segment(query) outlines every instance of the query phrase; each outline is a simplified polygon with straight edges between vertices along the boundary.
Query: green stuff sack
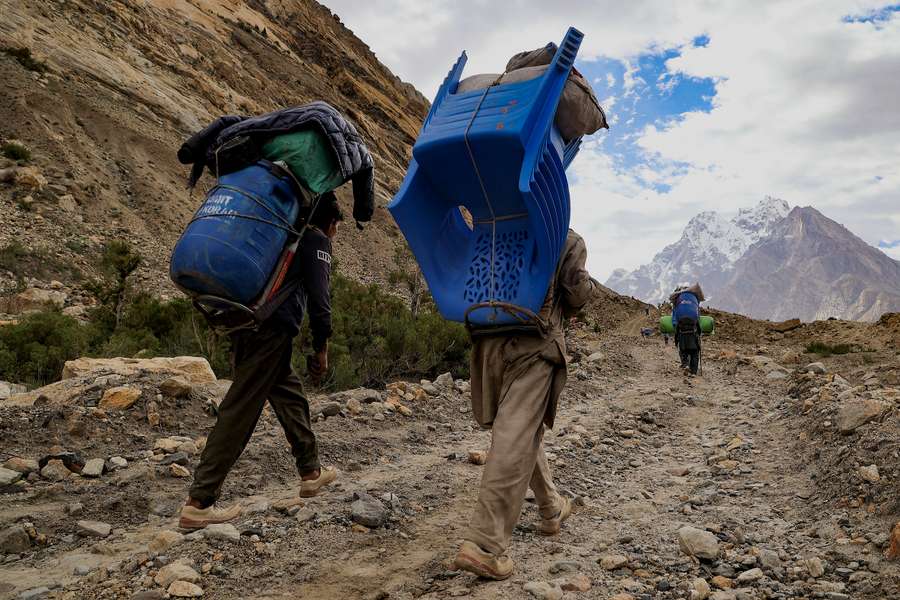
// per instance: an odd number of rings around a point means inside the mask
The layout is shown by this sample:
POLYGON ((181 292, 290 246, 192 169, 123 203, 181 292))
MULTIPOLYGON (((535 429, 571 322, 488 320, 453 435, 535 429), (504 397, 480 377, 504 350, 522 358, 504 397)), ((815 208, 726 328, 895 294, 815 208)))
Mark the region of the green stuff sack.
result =
MULTIPOLYGON (((667 315, 660 318, 659 325, 660 333, 668 335, 675 335, 675 330, 672 321, 672 315, 667 315)), ((701 332, 705 334, 713 334, 715 329, 715 325, 713 317, 700 315, 700 324, 701 332)))
POLYGON ((304 130, 274 137, 262 147, 263 158, 273 162, 280 161, 285 162, 296 178, 314 193, 320 194, 334 189, 343 183, 341 172, 330 146, 322 134, 314 130, 304 130))
POLYGON ((659 329, 662 334, 673 335, 675 333, 671 315, 667 315, 661 317, 659 321, 659 329))

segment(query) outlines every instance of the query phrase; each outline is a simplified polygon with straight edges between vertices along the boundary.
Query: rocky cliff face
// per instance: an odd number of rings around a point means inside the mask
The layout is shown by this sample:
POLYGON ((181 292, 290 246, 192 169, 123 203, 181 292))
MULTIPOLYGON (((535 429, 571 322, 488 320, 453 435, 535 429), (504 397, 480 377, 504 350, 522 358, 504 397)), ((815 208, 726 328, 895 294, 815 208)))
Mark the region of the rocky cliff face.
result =
MULTIPOLYGON (((378 208, 372 227, 361 233, 348 226, 336 249, 344 271, 363 280, 386 272, 396 243, 396 229, 384 208, 402 178, 412 145, 428 103, 413 87, 399 80, 330 11, 311 0, 163 0, 77 0, 38 2, 0 1, 0 132, 0 141, 19 140, 31 151, 31 172, 0 185, 0 249, 14 244, 21 260, 44 263, 47 277, 69 283, 90 272, 104 241, 126 237, 138 246, 146 261, 139 275, 143 286, 165 292, 168 254, 177 236, 202 199, 202 188, 190 196, 184 187, 185 168, 176 162, 175 152, 184 138, 220 114, 254 114, 324 98, 354 121, 377 160, 378 208), (14 56, 28 48, 37 64, 14 56)), ((349 189, 338 195, 349 206, 349 189)), ((14 275, 8 268, 0 273, 7 281, 14 275)), ((13 164, 0 156, 0 170, 13 164)))
POLYGON ((756 207, 742 210, 730 221, 714 211, 703 212, 691 219, 678 242, 670 245, 657 254, 651 262, 632 272, 617 269, 605 284, 620 293, 634 296, 646 301, 656 303, 665 300, 677 285, 701 280, 708 299, 714 299, 715 291, 731 278, 735 261, 741 257, 751 245, 769 234, 773 226, 789 212, 789 206, 783 200, 767 197, 756 207))
POLYGON ((770 235, 751 247, 735 264, 732 277, 718 292, 715 303, 718 307, 757 318, 779 320, 797 317, 807 321, 836 317, 846 319, 874 321, 884 313, 900 309, 900 264, 811 207, 797 207, 784 219, 775 226, 770 235))

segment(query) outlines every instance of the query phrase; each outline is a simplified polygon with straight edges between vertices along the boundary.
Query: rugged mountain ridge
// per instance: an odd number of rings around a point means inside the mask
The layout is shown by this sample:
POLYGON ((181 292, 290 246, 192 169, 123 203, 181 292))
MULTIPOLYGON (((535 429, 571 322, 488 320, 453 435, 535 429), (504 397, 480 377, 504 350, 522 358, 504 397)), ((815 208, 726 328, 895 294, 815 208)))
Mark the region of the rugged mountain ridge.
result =
POLYGON ((868 244, 841 225, 826 217, 812 207, 797 207, 774 227, 770 235, 751 247, 735 264, 733 278, 716 294, 716 307, 753 317, 780 320, 798 317, 806 321, 820 320, 832 317, 855 320, 875 321, 884 313, 900 310, 900 263, 868 244))
POLYGON ((735 263, 751 245, 769 234, 775 224, 787 215, 790 209, 785 201, 771 197, 767 197, 755 207, 741 210, 735 218, 728 220, 715 211, 702 212, 691 219, 677 242, 666 247, 654 257, 652 261, 632 272, 622 269, 616 270, 606 282, 607 286, 621 293, 655 303, 663 302, 677 285, 696 280, 702 281, 708 298, 714 298, 714 290, 724 285, 731 277, 735 263))
MULTIPOLYGON (((112 238, 129 238, 146 258, 139 277, 145 287, 165 293, 168 254, 176 237, 202 198, 202 189, 189 196, 184 185, 185 168, 176 162, 175 151, 186 136, 220 114, 254 114, 322 98, 344 112, 356 125, 372 151, 377 164, 377 212, 371 227, 361 233, 348 226, 337 247, 343 270, 358 279, 380 278, 391 266, 397 232, 384 207, 399 184, 409 159, 409 151, 429 104, 412 86, 397 79, 331 11, 311 0, 166 0, 152 3, 139 0, 78 0, 39 2, 0 1, 0 112, 0 140, 20 140, 31 152, 36 178, 23 184, 0 184, 0 248, 20 243, 26 256, 47 258, 62 266, 49 275, 68 284, 80 274, 89 275, 102 244, 112 238), (39 67, 35 70, 12 55, 27 48, 39 67)), ((15 274, 0 269, 0 279, 10 280, 15 274)), ((349 206, 349 189, 338 195, 349 206)), ((12 163, 0 157, 0 170, 12 163)))
POLYGON ((900 309, 900 264, 811 207, 796 207, 790 210, 784 201, 769 197, 753 209, 743 210, 732 220, 726 221, 715 212, 700 213, 690 221, 680 240, 657 254, 652 262, 630 273, 623 270, 616 271, 606 284, 614 290, 653 302, 662 302, 676 285, 701 280, 710 306, 756 318, 779 320, 798 318, 808 321, 833 317, 845 319, 875 321, 884 313, 900 309))

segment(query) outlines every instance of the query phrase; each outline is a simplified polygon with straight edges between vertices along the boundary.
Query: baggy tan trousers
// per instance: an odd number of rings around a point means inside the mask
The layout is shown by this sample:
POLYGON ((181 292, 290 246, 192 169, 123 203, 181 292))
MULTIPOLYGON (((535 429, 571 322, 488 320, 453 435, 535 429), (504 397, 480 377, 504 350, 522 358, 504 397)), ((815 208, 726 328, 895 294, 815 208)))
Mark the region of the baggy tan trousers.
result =
POLYGON ((554 366, 546 360, 538 359, 510 385, 500 400, 492 427, 493 440, 484 470, 477 505, 469 528, 463 537, 491 553, 501 555, 505 553, 515 525, 519 518, 527 489, 533 489, 542 519, 554 518, 562 508, 560 498, 553 483, 542 442, 544 427, 543 421, 546 412, 554 366))

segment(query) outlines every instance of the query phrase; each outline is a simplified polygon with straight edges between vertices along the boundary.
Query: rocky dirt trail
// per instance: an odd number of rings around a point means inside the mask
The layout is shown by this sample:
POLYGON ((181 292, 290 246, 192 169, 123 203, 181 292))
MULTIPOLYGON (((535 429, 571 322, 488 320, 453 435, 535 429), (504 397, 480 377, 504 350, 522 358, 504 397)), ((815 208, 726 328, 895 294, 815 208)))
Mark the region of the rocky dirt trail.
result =
MULTIPOLYGON (((315 399, 322 457, 342 470, 340 484, 320 497, 299 502, 288 449, 274 416, 266 412, 250 445, 226 485, 224 502, 242 502, 246 512, 234 525, 203 533, 178 532, 176 515, 189 479, 176 477, 195 467, 197 446, 211 421, 196 390, 179 400, 157 397, 162 424, 150 428, 139 404, 126 411, 98 416, 96 407, 71 410, 41 406, 4 409, 3 454, 37 458, 49 452, 51 442, 89 457, 120 454, 129 465, 94 478, 69 474, 52 483, 39 476, 1 496, 0 598, 161 598, 170 597, 310 599, 387 598, 533 598, 699 599, 824 598, 832 600, 900 597, 900 568, 882 558, 893 519, 863 504, 848 504, 821 486, 822 468, 814 461, 796 385, 819 375, 769 376, 723 341, 708 342, 702 377, 686 378, 678 369, 675 348, 637 336, 629 329, 601 336, 578 329, 570 343, 574 359, 557 427, 546 435, 546 447, 560 490, 576 498, 578 511, 555 539, 535 535, 536 507, 527 503, 509 551, 518 568, 507 582, 485 582, 448 568, 477 495, 481 467, 469 461, 469 452, 488 449, 490 436, 472 425, 465 382, 410 385, 381 392, 361 390, 315 399), (92 420, 86 440, 72 423, 92 420), (17 543, 15 528, 27 532, 17 543)), ((146 391, 163 383, 147 380, 140 383, 146 391)))

